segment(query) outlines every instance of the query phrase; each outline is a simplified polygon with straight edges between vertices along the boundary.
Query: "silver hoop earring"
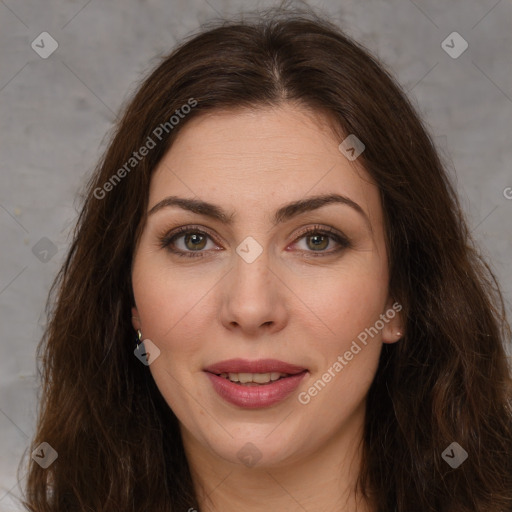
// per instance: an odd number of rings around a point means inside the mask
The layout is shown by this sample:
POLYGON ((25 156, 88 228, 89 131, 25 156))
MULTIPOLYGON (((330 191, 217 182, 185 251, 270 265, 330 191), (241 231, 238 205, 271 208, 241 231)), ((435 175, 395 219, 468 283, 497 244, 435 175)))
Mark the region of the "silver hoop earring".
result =
POLYGON ((143 340, 142 339, 142 334, 140 329, 138 329, 137 332, 137 339, 136 344, 137 342, 136 348, 138 348, 140 344, 141 344, 143 340))

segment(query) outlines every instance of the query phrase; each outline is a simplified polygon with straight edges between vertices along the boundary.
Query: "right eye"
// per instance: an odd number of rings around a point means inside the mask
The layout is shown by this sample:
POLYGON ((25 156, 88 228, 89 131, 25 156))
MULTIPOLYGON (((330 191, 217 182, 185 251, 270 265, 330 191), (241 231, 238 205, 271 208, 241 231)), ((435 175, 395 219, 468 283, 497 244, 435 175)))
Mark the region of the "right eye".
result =
POLYGON ((207 244, 208 239, 212 240, 212 236, 204 230, 194 227, 188 226, 184 226, 167 234, 159 240, 162 248, 166 248, 170 252, 179 256, 192 257, 202 257, 204 252, 203 250, 207 244), (179 239, 183 239, 181 247, 176 248, 179 239))

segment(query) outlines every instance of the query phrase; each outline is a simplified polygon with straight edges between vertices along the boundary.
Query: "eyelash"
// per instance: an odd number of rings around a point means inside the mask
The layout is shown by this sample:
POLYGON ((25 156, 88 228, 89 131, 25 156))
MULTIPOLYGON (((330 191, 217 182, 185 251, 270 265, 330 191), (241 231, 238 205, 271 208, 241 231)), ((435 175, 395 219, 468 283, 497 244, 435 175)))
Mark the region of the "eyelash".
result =
MULTIPOLYGON (((194 233, 208 236, 215 242, 214 236, 205 230, 195 226, 183 226, 159 238, 161 248, 169 250, 172 253, 182 257, 204 257, 204 251, 184 251, 172 249, 169 247, 176 239, 185 234, 194 233)), ((303 251, 311 254, 311 256, 316 257, 328 256, 352 247, 351 242, 332 228, 327 228, 319 226, 313 226, 300 232, 294 242, 295 243, 302 238, 314 235, 322 235, 327 236, 336 242, 341 247, 327 252, 322 251, 315 254, 315 251, 303 251)))

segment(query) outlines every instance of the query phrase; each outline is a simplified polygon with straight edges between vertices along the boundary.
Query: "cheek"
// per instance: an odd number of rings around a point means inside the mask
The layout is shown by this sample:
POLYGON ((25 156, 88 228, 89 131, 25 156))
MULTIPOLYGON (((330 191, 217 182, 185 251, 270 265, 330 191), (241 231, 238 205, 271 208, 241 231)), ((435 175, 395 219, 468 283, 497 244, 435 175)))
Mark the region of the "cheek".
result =
POLYGON ((305 390, 306 396, 302 395, 302 400, 310 400, 309 405, 312 417, 322 416, 327 424, 338 425, 341 417, 349 417, 362 402, 374 378, 382 345, 380 341, 381 333, 372 336, 368 334, 370 328, 375 325, 383 311, 387 295, 387 274, 365 272, 359 273, 354 271, 324 282, 324 294, 315 295, 317 315, 329 329, 328 334, 320 337, 315 334, 315 329, 311 327, 309 338, 320 363, 316 368, 305 390))
POLYGON ((145 334, 151 334, 155 339, 162 338, 165 332, 172 328, 186 312, 192 308, 194 301, 194 286, 181 278, 179 273, 174 271, 170 268, 166 268, 158 254, 153 254, 142 250, 135 260, 132 276, 132 285, 136 304, 145 334))
POLYGON ((301 284, 300 297, 307 297, 306 303, 315 314, 310 316, 317 324, 319 318, 331 334, 330 339, 335 339, 338 346, 348 344, 367 328, 373 325, 379 317, 386 302, 388 290, 386 269, 377 258, 369 256, 366 262, 361 261, 359 265, 351 265, 339 271, 315 280, 315 287, 311 286, 310 280, 306 280, 301 284))
POLYGON ((207 308, 208 300, 207 293, 216 282, 211 276, 204 275, 200 277, 189 272, 180 271, 170 267, 166 268, 159 259, 142 254, 136 261, 133 269, 132 284, 137 308, 142 325, 143 336, 152 340, 165 355, 173 355, 173 360, 185 358, 195 352, 211 326, 211 308, 207 308))

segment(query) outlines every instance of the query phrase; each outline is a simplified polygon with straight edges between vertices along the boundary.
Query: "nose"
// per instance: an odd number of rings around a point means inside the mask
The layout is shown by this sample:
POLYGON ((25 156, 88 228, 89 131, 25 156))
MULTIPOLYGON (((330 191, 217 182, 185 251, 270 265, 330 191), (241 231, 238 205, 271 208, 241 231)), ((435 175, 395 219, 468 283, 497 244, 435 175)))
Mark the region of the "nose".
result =
POLYGON ((268 253, 264 250, 254 261, 249 263, 236 254, 233 267, 224 280, 220 315, 222 323, 227 330, 239 330, 249 336, 254 336, 260 333, 268 334, 277 332, 284 328, 287 321, 287 304, 289 291, 276 271, 269 266, 268 253))

